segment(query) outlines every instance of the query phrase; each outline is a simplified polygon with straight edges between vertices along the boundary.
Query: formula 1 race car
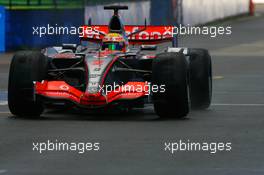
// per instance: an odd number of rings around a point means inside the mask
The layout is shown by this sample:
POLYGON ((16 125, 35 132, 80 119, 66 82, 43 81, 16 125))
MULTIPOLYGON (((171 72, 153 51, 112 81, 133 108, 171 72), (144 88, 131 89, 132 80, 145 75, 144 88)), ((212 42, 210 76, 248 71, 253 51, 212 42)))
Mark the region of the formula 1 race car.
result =
POLYGON ((66 105, 70 104, 77 108, 105 110, 107 108, 143 108, 145 103, 153 103, 155 111, 159 117, 169 117, 180 118, 185 117, 188 113, 190 108, 199 109, 205 109, 210 106, 212 93, 212 77, 211 58, 207 50, 203 49, 183 48, 176 47, 176 40, 172 33, 173 26, 149 26, 145 25, 133 26, 131 25, 123 26, 118 15, 118 11, 128 9, 128 6, 105 6, 104 10, 114 10, 114 14, 111 19, 108 25, 92 25, 90 19, 88 25, 83 26, 83 30, 88 32, 84 32, 80 39, 83 43, 87 42, 98 43, 101 48, 92 48, 83 44, 79 45, 71 44, 64 44, 59 47, 49 47, 44 49, 39 52, 35 51, 21 51, 15 54, 12 60, 10 68, 8 90, 8 102, 11 113, 18 116, 29 117, 33 117, 40 116, 48 104, 62 103, 66 105), (161 53, 155 54, 153 50, 157 49, 156 44, 165 42, 172 42, 173 47, 169 47, 161 53), (135 45, 140 45, 140 47, 135 47, 135 45))

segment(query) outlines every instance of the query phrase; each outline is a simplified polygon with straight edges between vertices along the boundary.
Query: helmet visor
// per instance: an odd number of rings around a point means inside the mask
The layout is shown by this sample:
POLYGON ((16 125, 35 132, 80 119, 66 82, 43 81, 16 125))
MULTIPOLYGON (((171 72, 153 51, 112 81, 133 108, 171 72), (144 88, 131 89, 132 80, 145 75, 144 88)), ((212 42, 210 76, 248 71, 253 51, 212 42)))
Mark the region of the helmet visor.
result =
POLYGON ((109 50, 122 50, 124 46, 123 41, 122 43, 116 42, 105 42, 107 43, 103 43, 102 48, 102 50, 108 49, 109 50))

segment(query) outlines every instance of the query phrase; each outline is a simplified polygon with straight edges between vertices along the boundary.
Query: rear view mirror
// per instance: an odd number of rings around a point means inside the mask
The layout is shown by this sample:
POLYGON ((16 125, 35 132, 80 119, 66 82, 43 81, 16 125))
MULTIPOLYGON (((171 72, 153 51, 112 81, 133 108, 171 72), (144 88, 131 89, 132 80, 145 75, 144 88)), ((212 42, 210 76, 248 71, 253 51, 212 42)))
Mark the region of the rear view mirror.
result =
POLYGON ((157 45, 141 45, 140 49, 143 50, 157 50, 157 45))

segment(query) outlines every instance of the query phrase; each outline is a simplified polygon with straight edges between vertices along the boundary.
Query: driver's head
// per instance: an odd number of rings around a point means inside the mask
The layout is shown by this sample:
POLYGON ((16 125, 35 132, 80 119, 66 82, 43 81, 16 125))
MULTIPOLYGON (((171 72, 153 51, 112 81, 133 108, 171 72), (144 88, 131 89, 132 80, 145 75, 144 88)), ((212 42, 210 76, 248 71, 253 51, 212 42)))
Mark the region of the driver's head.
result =
POLYGON ((102 50, 109 49, 107 50, 116 51, 121 51, 125 52, 126 50, 126 42, 122 35, 121 35, 117 33, 110 33, 108 34, 103 38, 102 43, 102 50))

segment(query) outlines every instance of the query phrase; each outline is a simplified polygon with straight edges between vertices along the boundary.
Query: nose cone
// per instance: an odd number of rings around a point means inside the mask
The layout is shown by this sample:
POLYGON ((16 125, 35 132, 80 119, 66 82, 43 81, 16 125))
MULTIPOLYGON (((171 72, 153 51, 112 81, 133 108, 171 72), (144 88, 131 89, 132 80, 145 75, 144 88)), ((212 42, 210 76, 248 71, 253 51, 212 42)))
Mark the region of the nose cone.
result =
POLYGON ((107 73, 107 71, 106 71, 111 65, 111 63, 114 57, 105 53, 100 53, 102 54, 97 53, 99 54, 92 55, 88 55, 85 60, 88 71, 88 76, 87 74, 88 80, 86 91, 86 93, 91 94, 95 94, 100 93, 100 85, 104 79, 107 73))
POLYGON ((98 106, 107 104, 107 100, 105 96, 104 96, 100 93, 93 94, 87 93, 85 93, 81 98, 80 103, 83 105, 94 106, 98 106))

